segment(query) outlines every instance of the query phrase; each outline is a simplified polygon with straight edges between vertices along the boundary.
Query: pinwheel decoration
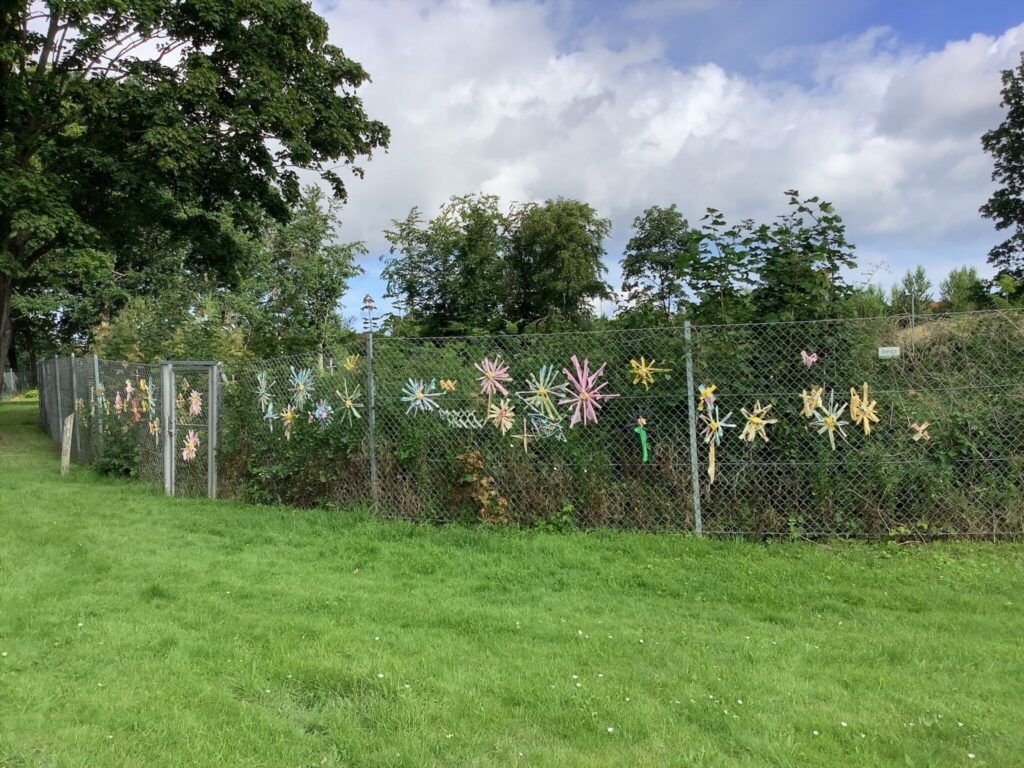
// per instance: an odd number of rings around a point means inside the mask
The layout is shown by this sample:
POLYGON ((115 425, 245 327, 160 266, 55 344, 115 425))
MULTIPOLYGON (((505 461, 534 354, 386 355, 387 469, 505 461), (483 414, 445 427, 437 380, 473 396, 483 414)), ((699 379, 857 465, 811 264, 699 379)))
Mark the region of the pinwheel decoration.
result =
POLYGON ((346 371, 351 372, 355 370, 358 365, 360 356, 358 354, 354 354, 345 357, 344 366, 346 371))
POLYGON ((416 411, 421 412, 428 412, 440 408, 436 398, 442 394, 436 387, 436 380, 432 380, 428 383, 421 379, 417 380, 409 378, 402 392, 401 402, 409 403, 406 414, 416 411))
POLYGON ((290 391, 292 394, 292 403, 296 410, 302 410, 305 404, 311 397, 314 391, 313 380, 313 373, 312 369, 308 368, 297 370, 290 366, 290 391))
POLYGON ((560 418, 556 406, 557 399, 568 397, 568 383, 557 381, 558 373, 554 365, 546 365, 541 367, 536 374, 530 374, 527 378, 527 389, 517 394, 531 410, 549 420, 556 421, 560 418))
POLYGON ((480 383, 480 393, 487 396, 487 407, 489 413, 493 396, 497 394, 506 397, 509 393, 503 384, 512 382, 512 378, 508 372, 508 366, 501 361, 500 357, 496 357, 493 361, 485 357, 481 363, 475 363, 474 367, 483 375, 476 380, 480 383))
POLYGON ((746 422, 740 434, 740 439, 751 443, 759 436, 766 444, 769 440, 766 431, 768 425, 775 424, 779 420, 772 418, 767 418, 773 407, 770 403, 762 406, 758 400, 750 412, 741 408, 741 414, 745 417, 746 422))
POLYGON ((270 391, 271 385, 269 378, 268 372, 264 370, 256 373, 257 395, 257 401, 261 412, 265 412, 271 405, 272 396, 270 391))
POLYGON ((928 431, 931 423, 925 420, 923 423, 911 423, 910 428, 913 432, 912 440, 915 442, 926 441, 926 442, 930 440, 930 435, 928 431))
POLYGON ((847 437, 844 427, 849 425, 848 421, 843 421, 841 418, 847 407, 846 402, 839 406, 835 404, 833 389, 830 394, 828 407, 814 413, 813 426, 818 427, 818 434, 827 434, 832 450, 836 451, 836 443, 835 439, 837 432, 844 441, 847 437))
POLYGON ((725 428, 735 428, 736 425, 728 421, 732 415, 730 411, 724 418, 720 417, 718 405, 709 406, 706 413, 702 413, 699 418, 704 424, 701 433, 703 437, 703 441, 708 447, 708 475, 711 483, 715 483, 716 475, 716 448, 721 442, 725 428))
POLYGON ((196 390, 192 390, 189 395, 188 404, 188 413, 190 417, 196 417, 200 415, 202 411, 202 396, 200 392, 196 390))
POLYGON ((487 417, 504 436, 513 426, 515 414, 514 407, 507 398, 503 398, 497 403, 491 403, 488 407, 488 413, 487 417))
POLYGON ((649 390, 649 386, 654 383, 656 373, 668 373, 671 369, 655 367, 656 360, 654 358, 648 363, 642 355, 640 360, 632 359, 629 361, 630 365, 630 373, 633 385, 643 385, 645 391, 649 390))
POLYGON ((715 400, 715 393, 717 386, 713 384, 709 385, 700 384, 698 387, 698 412, 709 411, 714 404, 715 400))
POLYGON ((812 386, 809 391, 804 389, 801 393, 802 405, 802 414, 805 418, 812 419, 817 411, 824 408, 822 398, 824 388, 812 386))
POLYGON ((602 364, 597 370, 591 372, 589 368, 589 360, 585 359, 582 364, 575 354, 570 358, 576 372, 571 373, 566 369, 562 369, 571 387, 565 398, 558 401, 558 405, 569 405, 574 409, 570 422, 570 429, 579 423, 597 423, 597 412, 602 406, 602 402, 619 396, 615 394, 602 392, 609 382, 597 383, 603 374, 606 364, 602 364))
POLYGON ((321 399, 317 404, 311 414, 313 421, 322 427, 326 427, 330 424, 333 414, 333 407, 325 399, 321 399))
POLYGON ((861 394, 857 392, 856 388, 851 388, 850 415, 853 422, 862 428, 865 435, 870 435, 872 424, 880 421, 876 410, 877 406, 876 401, 870 399, 868 383, 864 382, 861 394))
POLYGON ((287 441, 290 441, 293 427, 297 414, 294 408, 289 404, 282 412, 280 416, 283 428, 284 435, 287 441))
POLYGON ((189 430, 185 438, 181 455, 183 460, 187 462, 195 459, 197 455, 197 451, 200 444, 200 439, 195 430, 189 430))
POLYGON ((818 355, 815 353, 809 353, 805 350, 801 350, 801 359, 804 366, 809 369, 811 367, 816 363, 818 359, 818 355))
POLYGON ((360 411, 364 408, 361 398, 361 392, 360 388, 357 384, 354 389, 349 389, 348 382, 344 380, 342 390, 336 390, 336 394, 340 399, 345 418, 351 426, 353 419, 361 419, 360 411))

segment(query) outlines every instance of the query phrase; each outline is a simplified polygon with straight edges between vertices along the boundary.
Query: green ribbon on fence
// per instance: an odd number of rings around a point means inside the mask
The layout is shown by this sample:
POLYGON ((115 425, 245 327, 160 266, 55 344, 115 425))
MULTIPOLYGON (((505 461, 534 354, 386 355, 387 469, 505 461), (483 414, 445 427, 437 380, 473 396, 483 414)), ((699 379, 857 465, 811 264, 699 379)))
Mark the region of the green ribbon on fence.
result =
POLYGON ((639 435, 642 452, 642 463, 647 463, 649 459, 648 436, 645 428, 643 424, 637 423, 639 424, 633 430, 639 435))

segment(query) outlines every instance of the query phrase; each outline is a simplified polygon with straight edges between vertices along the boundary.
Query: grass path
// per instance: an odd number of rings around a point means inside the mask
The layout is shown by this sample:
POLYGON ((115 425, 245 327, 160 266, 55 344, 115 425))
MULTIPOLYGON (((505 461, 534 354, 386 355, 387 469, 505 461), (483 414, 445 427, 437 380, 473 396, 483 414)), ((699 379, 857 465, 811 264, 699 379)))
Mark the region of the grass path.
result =
POLYGON ((171 500, 142 484, 98 478, 86 469, 59 478, 57 453, 35 426, 34 403, 4 403, 0 416, 0 766, 734 766, 1018 766, 1024 763, 1024 547, 975 544, 902 548, 873 545, 754 544, 632 534, 562 535, 382 523, 354 513, 298 511, 221 502, 171 500))

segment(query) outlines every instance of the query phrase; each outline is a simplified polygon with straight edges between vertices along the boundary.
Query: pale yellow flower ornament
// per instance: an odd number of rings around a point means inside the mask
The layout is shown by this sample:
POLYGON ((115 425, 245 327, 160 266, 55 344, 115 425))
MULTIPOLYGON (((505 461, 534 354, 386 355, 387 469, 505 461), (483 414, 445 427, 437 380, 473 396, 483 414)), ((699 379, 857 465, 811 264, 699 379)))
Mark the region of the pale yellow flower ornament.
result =
POLYGON ((633 385, 643 385, 645 391, 649 389, 650 384, 653 384, 657 373, 668 373, 671 369, 654 367, 657 360, 653 359, 648 363, 643 355, 638 362, 635 358, 629 361, 633 385))
POLYGON ((772 404, 763 405, 757 400, 751 412, 741 408, 741 413, 747 420, 740 434, 740 439, 748 442, 752 442, 759 437, 767 444, 768 440, 765 426, 777 423, 777 419, 766 418, 772 409, 772 404))
POLYGON ((354 371, 358 364, 360 356, 357 354, 346 356, 344 363, 345 370, 349 372, 354 371))
POLYGON ((912 439, 914 442, 929 441, 930 437, 928 430, 930 426, 930 422, 926 421, 922 423, 912 423, 909 428, 914 432, 912 439))
POLYGON ((806 418, 810 419, 814 417, 816 411, 824 408, 822 397, 824 388, 811 386, 810 391, 804 389, 801 393, 802 405, 802 415, 806 418))
POLYGON ((456 388, 457 384, 457 380, 451 379, 441 379, 439 383, 441 390, 447 393, 453 392, 456 388))
POLYGON ((880 422, 876 411, 877 405, 876 401, 870 399, 868 383, 864 382, 861 394, 857 392, 856 388, 851 388, 850 415, 854 423, 861 427, 866 435, 870 434, 872 424, 880 422))

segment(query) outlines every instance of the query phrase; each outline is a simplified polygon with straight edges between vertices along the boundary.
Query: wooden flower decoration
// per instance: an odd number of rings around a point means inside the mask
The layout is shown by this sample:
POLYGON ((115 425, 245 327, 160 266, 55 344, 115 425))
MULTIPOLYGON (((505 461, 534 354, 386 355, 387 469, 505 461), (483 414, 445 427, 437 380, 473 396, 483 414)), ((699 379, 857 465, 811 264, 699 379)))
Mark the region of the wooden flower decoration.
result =
POLYGON ((715 400, 715 393, 717 386, 713 384, 709 385, 700 384, 698 387, 698 404, 697 408, 698 412, 709 411, 714 404, 715 400))
POLYGON ((930 437, 928 430, 931 422, 925 421, 922 423, 913 423, 909 426, 913 433, 912 439, 914 442, 929 441, 930 437))
POLYGON ((763 406, 758 400, 750 412, 745 409, 741 409, 741 414, 746 418, 746 422, 740 434, 740 439, 748 442, 752 442, 759 437, 765 442, 769 441, 766 432, 766 427, 771 424, 775 424, 779 420, 772 418, 767 418, 773 407, 770 403, 763 406))
POLYGON ((256 376, 257 401, 261 412, 266 412, 267 408, 270 407, 272 398, 270 390, 271 384, 269 380, 268 372, 264 370, 257 373, 256 376))
POLYGON ((668 373, 671 369, 655 367, 656 360, 654 358, 648 363, 642 355, 640 360, 630 359, 630 373, 634 385, 643 385, 645 391, 649 390, 649 386, 654 383, 656 373, 668 373))
POLYGON ((191 390, 188 400, 188 412, 189 416, 194 417, 199 416, 202 411, 202 396, 200 392, 196 390, 191 390))
POLYGON ((122 395, 119 390, 115 395, 114 404, 115 414, 121 414, 124 409, 124 401, 122 395))
POLYGON ((482 362, 473 366, 483 375, 476 380, 480 382, 480 392, 488 397, 488 402, 496 394, 503 396, 508 396, 508 392, 503 383, 512 383, 512 378, 508 372, 508 366, 501 361, 500 357, 496 357, 493 361, 485 357, 482 362))
POLYGON ((533 433, 528 428, 526 416, 522 417, 522 432, 518 434, 514 435, 516 442, 521 444, 525 453, 529 454, 529 442, 534 439, 533 433))
POLYGON ((126 399, 131 399, 134 389, 133 385, 130 379, 125 379, 125 386, 124 390, 126 399))
POLYGON ((837 433, 845 440, 846 434, 844 427, 849 425, 849 422, 840 420, 847 407, 847 403, 837 406, 834 400, 834 391, 830 391, 829 406, 814 414, 814 426, 818 427, 818 434, 827 434, 832 450, 836 449, 835 437, 837 433))
POLYGON ((344 365, 346 371, 351 372, 355 370, 358 365, 360 356, 357 354, 345 356, 344 365))
POLYGON ((880 421, 876 411, 877 405, 876 401, 870 399, 868 383, 864 382, 862 393, 858 393, 855 388, 851 388, 850 415, 854 423, 861 427, 866 435, 870 435, 872 424, 880 421))
POLYGON ((439 382, 440 387, 443 392, 448 393, 454 392, 457 386, 457 381, 452 379, 441 379, 439 382))
POLYGON ((284 435, 286 440, 290 440, 294 423, 297 415, 297 413, 290 403, 282 412, 280 416, 283 427, 284 435))
POLYGON ((609 382, 597 383, 599 378, 603 375, 606 364, 602 364, 596 371, 591 372, 589 368, 589 360, 585 359, 581 365, 577 356, 573 355, 571 360, 576 373, 570 373, 567 369, 563 369, 572 389, 565 398, 558 401, 560 405, 571 405, 574 409, 573 414, 570 420, 570 429, 581 421, 597 423, 597 412, 602 406, 602 401, 619 396, 602 392, 609 382))
POLYGON ((160 426, 160 422, 159 418, 154 418, 148 422, 148 429, 149 433, 154 439, 154 444, 159 446, 160 426))
POLYGON ((495 427, 504 435, 513 427, 515 414, 514 407, 507 398, 503 398, 497 403, 491 403, 488 407, 488 413, 487 418, 494 423, 495 427))
POLYGON ((699 417, 704 424, 702 431, 703 441, 708 447, 708 475, 711 483, 715 483, 716 475, 716 448, 721 442, 725 428, 734 428, 735 424, 728 422, 732 415, 730 411, 724 418, 720 417, 718 405, 708 407, 707 413, 702 413, 699 417))
POLYGON ((401 401, 408 403, 407 414, 414 411, 421 412, 428 412, 440 408, 436 398, 442 394, 436 387, 436 380, 432 380, 428 383, 421 379, 417 380, 409 378, 402 394, 401 401))
POLYGON ((549 420, 556 421, 560 419, 557 409, 556 404, 558 398, 564 398, 568 396, 568 383, 558 381, 558 372, 553 365, 546 365, 541 367, 537 374, 530 374, 527 378, 527 389, 517 394, 533 412, 537 413, 549 420))
POLYGON ((200 439, 195 430, 189 430, 185 438, 181 455, 183 461, 191 461, 196 458, 198 449, 200 444, 200 439))
POLYGON ((804 389, 801 393, 802 405, 802 415, 806 418, 810 419, 814 417, 816 412, 824 408, 822 398, 824 387, 816 387, 812 386, 810 391, 804 389))
POLYGON ((361 388, 357 385, 350 390, 347 381, 343 381, 343 386, 341 390, 336 390, 336 394, 340 400, 343 412, 343 416, 351 426, 353 419, 361 419, 361 411, 364 406, 361 397, 361 388))

